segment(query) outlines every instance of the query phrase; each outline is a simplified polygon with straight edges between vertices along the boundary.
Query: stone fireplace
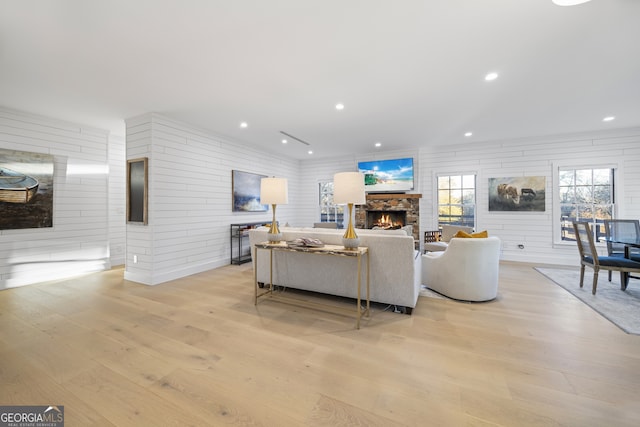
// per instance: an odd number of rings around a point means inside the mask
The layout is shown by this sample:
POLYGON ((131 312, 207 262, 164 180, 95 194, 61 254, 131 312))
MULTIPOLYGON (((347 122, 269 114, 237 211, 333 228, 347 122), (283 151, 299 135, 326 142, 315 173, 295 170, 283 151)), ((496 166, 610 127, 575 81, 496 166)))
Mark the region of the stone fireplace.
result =
POLYGON ((400 228, 407 225, 412 225, 413 231, 413 236, 417 246, 420 242, 419 237, 419 201, 422 194, 368 194, 366 197, 366 205, 355 205, 355 228, 372 228, 376 226, 389 229, 400 228), (384 214, 385 218, 381 218, 384 214))

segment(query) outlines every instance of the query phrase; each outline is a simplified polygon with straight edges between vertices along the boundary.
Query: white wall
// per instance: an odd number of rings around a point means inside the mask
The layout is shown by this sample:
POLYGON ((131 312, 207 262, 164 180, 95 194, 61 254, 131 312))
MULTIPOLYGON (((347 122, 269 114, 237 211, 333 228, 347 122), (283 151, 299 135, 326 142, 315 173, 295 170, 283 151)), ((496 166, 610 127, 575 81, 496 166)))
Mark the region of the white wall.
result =
POLYGON ((301 204, 299 181, 299 162, 283 158, 228 141, 223 138, 156 114, 145 115, 127 120, 127 159, 149 157, 149 202, 148 225, 127 224, 127 256, 125 266, 125 278, 141 283, 153 285, 230 263, 230 224, 271 220, 273 213, 232 213, 231 174, 234 169, 258 174, 288 178, 289 186, 289 204, 277 207, 277 219, 281 224, 296 223, 296 207, 301 204), (134 254, 139 262, 133 264, 134 254))
POLYGON ((0 107, 0 147, 53 155, 55 160, 53 229, 0 230, 0 289, 91 272, 126 263, 126 278, 144 283, 153 284, 227 264, 230 258, 229 223, 270 221, 272 213, 233 213, 231 209, 231 169, 289 178, 289 205, 278 206, 278 221, 295 226, 309 226, 319 220, 318 181, 332 179, 335 172, 355 170, 358 161, 387 158, 414 157, 417 173, 414 193, 421 193, 421 231, 432 229, 437 223, 434 177, 436 173, 474 172, 478 175, 478 198, 477 227, 501 238, 504 244, 502 259, 563 264, 577 264, 576 246, 553 243, 553 224, 552 170, 559 165, 616 164, 617 170, 618 217, 640 218, 640 129, 557 137, 440 147, 420 147, 410 151, 380 152, 358 157, 295 161, 253 149, 155 114, 149 114, 128 120, 126 148, 124 139, 104 131, 0 107), (488 177, 541 175, 547 178, 547 211, 542 213, 506 213, 488 212, 488 177), (125 224, 125 154, 127 158, 149 157, 150 179, 149 225, 125 224), (133 254, 138 255, 138 264, 132 264, 133 254))
POLYGON ((296 208, 299 210, 298 217, 299 223, 295 224, 297 226, 304 226, 309 227, 320 220, 319 199, 319 183, 323 181, 332 181, 334 174, 338 172, 357 171, 357 166, 358 162, 375 160, 413 157, 414 161, 414 169, 416 174, 414 183, 415 189, 409 193, 421 193, 420 182, 419 151, 415 150, 392 151, 373 153, 365 156, 317 159, 302 160, 301 165, 299 181, 303 194, 301 197, 301 204, 296 208))
POLYGON ((423 147, 420 151, 422 184, 421 225, 422 231, 437 227, 436 194, 435 174, 477 173, 477 209, 476 230, 488 230, 490 235, 500 236, 503 245, 502 260, 575 265, 579 264, 576 244, 554 242, 554 219, 560 215, 553 190, 553 169, 560 166, 577 167, 592 167, 596 165, 610 165, 617 168, 616 184, 617 202, 617 216, 623 218, 640 218, 640 129, 611 132, 540 138, 489 143, 438 147, 423 147), (507 177, 512 176, 544 176, 546 180, 546 212, 488 212, 488 179, 492 177, 507 177), (518 249, 519 244, 524 245, 524 249, 518 249))
POLYGON ((416 172, 414 193, 421 193, 420 210, 420 237, 424 231, 437 228, 436 174, 472 173, 477 175, 477 209, 476 230, 488 230, 490 234, 501 238, 503 245, 501 260, 571 265, 578 265, 577 250, 574 243, 554 242, 554 207, 558 209, 553 196, 553 168, 560 166, 589 166, 605 164, 615 166, 618 172, 616 177, 617 215, 622 218, 640 218, 640 129, 630 129, 606 132, 473 144, 450 145, 437 147, 423 146, 415 151, 381 152, 357 158, 310 159, 301 162, 300 182, 305 192, 299 218, 307 226, 319 220, 318 199, 318 181, 332 179, 334 172, 355 170, 358 161, 407 157, 414 157, 416 172), (546 180, 546 212, 488 212, 488 178, 506 176, 544 176, 546 180), (517 248, 521 243, 525 249, 517 248))
POLYGON ((0 107, 0 148, 54 155, 54 186, 53 227, 47 228, 0 230, 0 289, 13 287, 110 268, 108 238, 109 233, 107 192, 109 167, 107 154, 108 132, 0 107))
POLYGON ((109 225, 109 249, 111 266, 125 265, 126 231, 126 178, 125 141, 124 137, 113 135, 109 135, 108 155, 109 165, 108 185, 109 225))

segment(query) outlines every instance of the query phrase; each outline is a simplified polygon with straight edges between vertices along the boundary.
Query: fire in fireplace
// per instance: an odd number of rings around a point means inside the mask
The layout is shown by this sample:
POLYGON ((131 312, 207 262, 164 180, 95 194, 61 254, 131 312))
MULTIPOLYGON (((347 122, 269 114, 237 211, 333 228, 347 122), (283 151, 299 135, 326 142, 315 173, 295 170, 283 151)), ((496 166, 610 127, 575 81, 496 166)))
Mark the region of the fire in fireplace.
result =
POLYGON ((375 227, 385 229, 397 229, 403 227, 406 221, 406 211, 367 211, 367 228, 373 228, 375 227))

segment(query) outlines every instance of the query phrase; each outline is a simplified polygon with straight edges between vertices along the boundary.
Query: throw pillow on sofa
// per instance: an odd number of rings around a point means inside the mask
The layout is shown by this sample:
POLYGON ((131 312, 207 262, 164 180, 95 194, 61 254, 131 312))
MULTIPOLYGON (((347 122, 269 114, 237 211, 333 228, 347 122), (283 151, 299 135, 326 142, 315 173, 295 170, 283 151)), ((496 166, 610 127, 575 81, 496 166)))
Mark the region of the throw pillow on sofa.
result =
POLYGON ((488 236, 488 232, 489 231, 485 230, 480 232, 474 233, 467 233, 463 231, 459 231, 452 237, 459 238, 487 238, 488 236))

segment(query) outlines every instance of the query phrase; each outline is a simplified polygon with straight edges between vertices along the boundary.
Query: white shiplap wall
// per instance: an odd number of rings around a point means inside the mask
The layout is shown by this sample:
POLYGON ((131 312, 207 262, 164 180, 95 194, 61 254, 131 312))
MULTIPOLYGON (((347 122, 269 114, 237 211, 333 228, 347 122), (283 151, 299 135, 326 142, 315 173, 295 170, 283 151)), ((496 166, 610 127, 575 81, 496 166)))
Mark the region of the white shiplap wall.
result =
POLYGON ((423 147, 420 151, 420 159, 423 197, 421 205, 421 231, 433 229, 437 224, 435 175, 440 174, 477 173, 477 230, 488 230, 490 235, 500 236, 503 244, 502 259, 507 260, 556 264, 577 265, 578 258, 575 244, 565 244, 554 242, 554 209, 556 200, 553 196, 553 170, 559 166, 592 167, 596 165, 610 165, 617 168, 616 187, 618 217, 640 218, 640 129, 607 132, 487 143, 439 147, 423 147), (488 212, 488 178, 506 176, 544 176, 546 180, 546 212, 488 212), (524 245, 524 249, 518 249, 519 244, 524 245))
POLYGON ((107 154, 108 132, 5 108, 0 108, 0 148, 46 154, 54 156, 54 188, 53 227, 32 229, 0 230, 0 289, 13 287, 110 268, 108 238, 109 230, 107 193, 109 167, 107 154))
POLYGON ((111 265, 114 266, 124 265, 125 261, 126 233, 126 184, 125 138, 121 136, 110 135, 108 148, 109 168, 108 200, 109 208, 109 248, 111 265))
POLYGON ((127 120, 127 159, 149 157, 149 225, 127 224, 127 256, 125 266, 125 278, 141 283, 153 285, 184 276, 228 264, 230 260, 229 224, 270 220, 273 213, 232 213, 231 174, 234 169, 258 174, 288 178, 289 188, 289 205, 278 206, 277 219, 282 224, 295 223, 296 207, 300 203, 298 179, 300 162, 283 158, 228 141, 223 138, 156 114, 152 113, 127 120), (133 264, 134 254, 139 262, 133 264))
POLYGON ((300 184, 303 190, 303 194, 298 207, 299 215, 298 214, 299 223, 295 224, 297 226, 311 227, 314 222, 319 222, 320 218, 319 201, 319 183, 323 181, 331 181, 336 172, 357 171, 357 162, 364 161, 413 157, 416 174, 414 183, 415 189, 410 193, 420 193, 419 164, 418 150, 417 150, 393 151, 381 152, 364 156, 342 158, 314 159, 305 160, 301 162, 300 179, 300 184))

